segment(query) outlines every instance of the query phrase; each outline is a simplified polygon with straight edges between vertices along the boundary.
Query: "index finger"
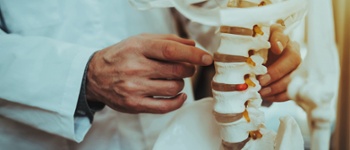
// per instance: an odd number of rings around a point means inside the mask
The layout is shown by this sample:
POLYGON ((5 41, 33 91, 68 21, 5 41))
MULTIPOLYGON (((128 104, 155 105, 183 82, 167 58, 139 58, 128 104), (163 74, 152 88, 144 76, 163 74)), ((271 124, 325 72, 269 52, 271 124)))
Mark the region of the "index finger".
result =
POLYGON ((143 54, 148 58, 149 58, 166 61, 183 62, 187 62, 192 64, 206 66, 206 65, 210 65, 213 61, 213 60, 212 56, 203 50, 200 49, 196 47, 182 44, 174 41, 164 40, 151 40, 146 43, 146 47, 144 49, 143 54))
POLYGON ((182 38, 174 34, 149 34, 146 33, 139 35, 142 36, 146 38, 161 39, 174 41, 187 45, 195 46, 195 42, 193 40, 182 38))

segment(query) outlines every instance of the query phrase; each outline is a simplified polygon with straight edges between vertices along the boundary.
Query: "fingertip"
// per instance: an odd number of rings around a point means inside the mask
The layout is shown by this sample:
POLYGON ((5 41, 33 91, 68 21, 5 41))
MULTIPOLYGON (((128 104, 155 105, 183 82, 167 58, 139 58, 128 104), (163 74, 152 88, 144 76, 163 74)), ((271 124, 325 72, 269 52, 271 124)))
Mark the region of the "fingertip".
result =
POLYGON ((213 63, 213 59, 211 55, 207 54, 204 54, 202 57, 202 62, 205 66, 209 65, 213 63))
POLYGON ((181 93, 179 94, 169 101, 171 101, 169 104, 170 107, 172 107, 171 111, 175 110, 181 107, 186 100, 187 98, 187 94, 183 93, 181 93))
POLYGON ((187 94, 183 93, 181 93, 182 95, 182 97, 184 101, 187 100, 187 94))
POLYGON ((162 113, 162 114, 170 112, 178 109, 183 105, 187 98, 187 95, 185 93, 181 93, 176 96, 172 98, 168 99, 162 99, 161 101, 165 102, 163 104, 163 105, 158 112, 158 113, 162 113))
POLYGON ((269 87, 266 87, 264 88, 259 91, 260 95, 264 97, 269 95, 272 91, 273 90, 269 87))
POLYGON ((181 93, 177 95, 172 101, 173 102, 171 106, 170 107, 170 111, 173 111, 179 108, 183 105, 187 98, 187 94, 183 93, 181 93))
POLYGON ((260 83, 262 86, 266 86, 270 81, 271 80, 271 76, 268 74, 266 74, 258 77, 260 78, 258 79, 260 83))

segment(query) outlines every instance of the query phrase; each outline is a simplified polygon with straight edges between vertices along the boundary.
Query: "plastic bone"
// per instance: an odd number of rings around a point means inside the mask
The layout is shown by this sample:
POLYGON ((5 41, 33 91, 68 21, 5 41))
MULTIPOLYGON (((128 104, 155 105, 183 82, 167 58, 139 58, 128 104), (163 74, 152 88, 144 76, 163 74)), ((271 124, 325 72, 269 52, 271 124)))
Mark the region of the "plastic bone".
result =
MULTIPOLYGON (((261 98, 257 91, 261 88, 254 75, 266 73, 266 69, 262 64, 266 57, 266 51, 270 46, 268 40, 269 32, 269 28, 272 23, 282 19, 284 24, 287 26, 287 31, 291 31, 294 24, 303 17, 306 4, 301 0, 291 0, 269 5, 258 3, 256 4, 264 7, 239 9, 225 8, 216 8, 207 10, 192 6, 187 0, 173 0, 171 4, 187 17, 193 21, 208 25, 235 27, 249 29, 254 33, 250 36, 235 35, 235 33, 222 33, 220 46, 216 54, 225 59, 217 60, 215 62, 217 74, 213 79, 213 88, 214 100, 209 98, 207 101, 214 101, 214 104, 210 103, 205 103, 214 106, 208 107, 214 109, 214 121, 211 117, 203 118, 208 123, 217 122, 215 127, 219 127, 219 132, 211 132, 211 137, 220 137, 221 149, 274 149, 274 145, 278 145, 279 148, 296 149, 302 148, 302 139, 299 128, 292 118, 282 119, 278 134, 278 139, 275 140, 276 133, 269 130, 264 127, 264 115, 259 110, 261 103, 261 98), (242 62, 224 62, 232 56, 239 56, 247 59, 242 62), (299 145, 294 145, 287 141, 287 137, 291 137, 296 140, 299 145), (225 116, 235 117, 240 116, 233 121, 225 119, 225 116), (248 50, 254 50, 255 54, 250 56, 248 50), (244 77, 249 74, 249 81, 244 77)), ((186 127, 191 127, 199 122, 193 122, 194 120, 187 117, 189 113, 195 114, 199 112, 207 112, 210 110, 207 106, 203 107, 203 101, 197 102, 179 111, 177 115, 169 126, 161 135, 154 149, 170 148, 163 144, 167 141, 169 136, 173 135, 177 136, 181 134, 183 138, 192 138, 197 139, 195 135, 204 133, 194 133, 195 131, 191 131, 192 133, 185 133, 181 125, 189 125, 186 127), (184 111, 188 114, 183 113, 184 111)), ((187 149, 194 146, 189 143, 184 144, 183 140, 176 149, 187 149)), ((208 126, 199 126, 195 126, 202 129, 208 126)), ((210 143, 218 145, 210 141, 200 141, 210 143)), ((201 132, 207 132, 210 130, 198 131, 201 132)), ((230 29, 229 32, 235 32, 230 29)), ((203 146, 199 149, 205 149, 203 146)))
POLYGON ((312 5, 309 5, 308 24, 308 51, 306 56, 299 68, 293 73, 291 83, 288 88, 288 93, 296 102, 299 105, 307 112, 309 126, 311 133, 311 149, 318 150, 329 149, 329 145, 331 130, 331 124, 333 120, 335 112, 333 103, 337 97, 339 74, 338 56, 334 37, 334 33, 332 9, 332 4, 330 0, 325 0, 319 1, 315 0, 311 0, 312 5))
MULTIPOLYGON (((237 58, 244 57, 248 59, 254 57, 266 60, 266 53, 270 46, 268 41, 269 37, 270 25, 278 19, 284 20, 289 17, 271 19, 270 15, 275 16, 271 12, 259 14, 260 19, 254 19, 252 14, 258 14, 259 9, 246 7, 242 9, 227 8, 220 12, 221 30, 221 43, 217 51, 214 55, 214 61, 216 72, 212 82, 214 102, 214 109, 216 121, 220 127, 220 132, 222 140, 221 149, 225 150, 238 149, 274 149, 275 133, 265 128, 264 123, 264 114, 259 111, 261 100, 259 93, 260 87, 254 76, 264 74, 268 71, 262 65, 263 61, 257 61, 257 58, 252 64, 237 58), (227 116, 239 116, 239 114, 243 114, 241 119, 236 119, 229 122, 218 119, 227 116), (242 89, 230 89, 228 85, 235 86, 245 84, 250 83, 248 88, 242 89), (248 83, 245 77, 247 75, 251 77, 248 83), (250 106, 249 103, 257 103, 259 104, 250 106), (252 56, 249 51, 254 51, 252 56), (264 71, 258 72, 255 70, 262 70, 264 71), (251 29, 251 32, 246 31, 251 29), (252 33, 250 35, 245 33, 252 33), (230 61, 228 58, 232 58, 230 61)), ((292 134, 287 132, 283 133, 289 127, 285 125, 280 128, 279 138, 276 142, 281 142, 281 138, 287 134, 292 134)), ((297 139, 297 143, 302 144, 301 134, 291 137, 297 139)), ((228 4, 229 7, 239 6, 240 5, 231 0, 228 4)), ((263 1, 254 4, 262 9, 269 6, 261 5, 263 1)), ((281 147, 291 147, 291 145, 286 146, 281 143, 276 143, 281 147)), ((269 7, 269 11, 280 10, 273 7, 269 7)), ((292 15, 301 16, 302 13, 296 12, 292 15)), ((297 145, 300 149, 304 145, 297 145)), ((253 7, 254 3, 252 2, 253 7)))
MULTIPOLYGON (((187 149, 196 150, 214 150, 219 148, 222 142, 220 134, 220 126, 218 126, 214 117, 212 117, 212 110, 214 103, 214 98, 208 97, 185 106, 178 111, 169 124, 160 134, 152 150, 189 150, 187 149)), ((248 145, 243 149, 250 150, 265 150, 272 145, 276 145, 275 150, 303 150, 303 143, 299 127, 292 117, 287 116, 280 119, 280 126, 275 141, 271 140, 268 136, 273 132, 269 132, 270 134, 266 134, 266 130, 261 130, 261 134, 265 135, 263 140, 256 140, 248 145)))

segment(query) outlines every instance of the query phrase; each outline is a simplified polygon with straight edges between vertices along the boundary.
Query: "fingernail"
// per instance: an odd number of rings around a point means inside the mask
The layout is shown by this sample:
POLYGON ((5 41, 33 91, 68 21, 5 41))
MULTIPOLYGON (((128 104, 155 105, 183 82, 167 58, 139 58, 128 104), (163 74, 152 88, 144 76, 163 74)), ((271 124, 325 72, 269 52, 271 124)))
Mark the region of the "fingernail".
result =
POLYGON ((269 87, 265 87, 267 88, 264 88, 261 90, 260 91, 261 96, 265 96, 269 94, 270 92, 271 94, 271 88, 269 87))
POLYGON ((187 94, 183 93, 183 99, 186 100, 187 98, 187 94))
POLYGON ((206 54, 207 55, 203 55, 202 58, 202 62, 207 65, 210 65, 212 62, 213 61, 211 56, 206 54))
POLYGON ((279 41, 277 41, 277 45, 279 49, 280 52, 282 52, 284 48, 283 47, 282 43, 279 41))
POLYGON ((264 86, 271 80, 271 76, 268 74, 264 74, 266 75, 261 76, 259 80, 260 84, 263 86, 264 86))

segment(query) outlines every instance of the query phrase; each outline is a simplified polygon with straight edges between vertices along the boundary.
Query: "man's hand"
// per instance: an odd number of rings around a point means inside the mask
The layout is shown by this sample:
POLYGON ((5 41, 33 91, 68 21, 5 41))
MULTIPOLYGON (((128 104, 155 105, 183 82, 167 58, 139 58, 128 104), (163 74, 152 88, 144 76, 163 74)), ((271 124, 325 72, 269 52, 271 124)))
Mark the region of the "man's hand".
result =
POLYGON ((131 37, 114 45, 97 52, 90 61, 87 76, 87 98, 91 101, 99 101, 118 111, 129 113, 164 113, 172 111, 181 107, 187 97, 185 93, 178 93, 183 89, 184 85, 183 78, 192 76, 195 71, 195 65, 210 65, 213 60, 211 56, 202 50, 195 47, 195 43, 191 40, 181 38, 174 35, 157 35, 143 34, 137 36, 131 37))
POLYGON ((260 93, 263 99, 268 101, 275 102, 280 102, 284 101, 289 100, 287 93, 287 87, 291 80, 290 73, 297 68, 301 61, 300 50, 299 45, 295 42, 290 41, 288 36, 283 33, 284 27, 276 24, 271 27, 271 32, 269 40, 271 44, 271 48, 269 52, 268 61, 266 65, 268 69, 268 74, 263 75, 258 78, 262 86, 260 93))

